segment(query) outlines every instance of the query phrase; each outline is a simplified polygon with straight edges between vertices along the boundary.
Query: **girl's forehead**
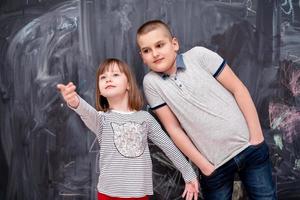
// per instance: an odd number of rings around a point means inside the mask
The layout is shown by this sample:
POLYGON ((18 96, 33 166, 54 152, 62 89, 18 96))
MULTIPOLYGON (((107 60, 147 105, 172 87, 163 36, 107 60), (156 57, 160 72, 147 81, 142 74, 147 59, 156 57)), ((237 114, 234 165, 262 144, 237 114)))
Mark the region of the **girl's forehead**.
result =
POLYGON ((120 68, 116 63, 112 63, 114 64, 111 64, 105 67, 105 70, 104 68, 103 73, 108 72, 121 72, 120 68))

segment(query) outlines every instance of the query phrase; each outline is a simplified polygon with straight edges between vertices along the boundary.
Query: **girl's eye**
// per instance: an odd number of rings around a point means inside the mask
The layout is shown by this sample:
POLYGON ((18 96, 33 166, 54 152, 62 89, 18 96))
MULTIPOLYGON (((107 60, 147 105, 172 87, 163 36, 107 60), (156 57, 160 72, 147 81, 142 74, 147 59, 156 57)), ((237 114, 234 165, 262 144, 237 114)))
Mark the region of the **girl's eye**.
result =
POLYGON ((149 53, 149 50, 148 49, 145 49, 141 52, 145 54, 149 53))
POLYGON ((119 76, 119 74, 118 73, 114 73, 113 76, 119 76))
POLYGON ((107 76, 100 76, 100 80, 104 80, 106 77, 107 76))

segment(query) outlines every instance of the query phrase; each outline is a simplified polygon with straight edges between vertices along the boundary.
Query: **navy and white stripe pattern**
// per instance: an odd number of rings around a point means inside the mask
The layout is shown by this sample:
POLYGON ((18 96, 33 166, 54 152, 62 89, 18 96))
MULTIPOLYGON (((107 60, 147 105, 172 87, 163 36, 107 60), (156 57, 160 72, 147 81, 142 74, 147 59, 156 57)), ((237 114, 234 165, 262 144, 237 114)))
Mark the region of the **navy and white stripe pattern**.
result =
POLYGON ((90 130, 96 134, 100 145, 100 160, 99 158, 100 173, 97 188, 99 192, 112 196, 119 197, 139 197, 153 194, 152 173, 152 166, 148 143, 148 139, 152 140, 158 147, 162 149, 182 174, 186 182, 196 179, 196 175, 191 166, 185 158, 162 129, 156 120, 147 111, 141 111, 130 113, 121 113, 113 111, 105 112, 98 112, 80 97, 80 104, 77 109, 73 109, 79 114, 81 118, 90 130))

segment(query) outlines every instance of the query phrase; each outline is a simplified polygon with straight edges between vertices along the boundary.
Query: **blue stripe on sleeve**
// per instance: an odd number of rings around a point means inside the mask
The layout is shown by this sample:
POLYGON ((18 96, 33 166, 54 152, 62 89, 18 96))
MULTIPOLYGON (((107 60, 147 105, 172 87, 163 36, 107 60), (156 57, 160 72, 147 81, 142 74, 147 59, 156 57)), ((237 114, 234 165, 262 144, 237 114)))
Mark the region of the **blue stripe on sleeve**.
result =
POLYGON ((153 110, 154 110, 164 106, 168 104, 164 103, 159 105, 158 105, 150 109, 153 110))
POLYGON ((214 74, 215 75, 213 75, 216 79, 218 76, 222 71, 226 65, 226 61, 224 59, 223 61, 218 69, 214 74))

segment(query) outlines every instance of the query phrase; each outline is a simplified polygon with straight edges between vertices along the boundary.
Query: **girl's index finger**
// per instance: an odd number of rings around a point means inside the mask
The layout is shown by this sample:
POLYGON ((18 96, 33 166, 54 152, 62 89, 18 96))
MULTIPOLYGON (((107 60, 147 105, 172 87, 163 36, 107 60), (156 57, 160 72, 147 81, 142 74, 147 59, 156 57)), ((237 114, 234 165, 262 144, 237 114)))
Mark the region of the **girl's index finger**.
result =
POLYGON ((57 84, 57 88, 61 91, 65 90, 66 86, 62 84, 57 84))
POLYGON ((69 87, 74 85, 73 82, 69 82, 66 86, 68 86, 69 87))

